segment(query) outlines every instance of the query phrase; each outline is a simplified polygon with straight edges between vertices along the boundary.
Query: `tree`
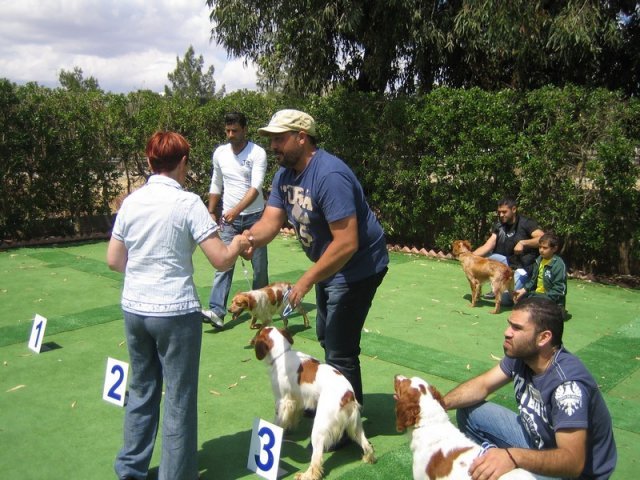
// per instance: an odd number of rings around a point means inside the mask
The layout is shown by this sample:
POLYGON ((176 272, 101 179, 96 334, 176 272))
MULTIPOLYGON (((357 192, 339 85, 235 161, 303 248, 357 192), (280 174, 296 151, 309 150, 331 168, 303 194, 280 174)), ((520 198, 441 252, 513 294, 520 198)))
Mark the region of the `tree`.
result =
POLYGON ((210 17, 213 23, 212 38, 225 47, 230 54, 253 60, 259 67, 262 84, 268 87, 281 85, 285 92, 310 93, 321 93, 339 84, 349 85, 353 89, 370 92, 383 92, 388 88, 393 90, 416 82, 426 86, 431 85, 433 69, 422 67, 432 55, 423 55, 420 60, 414 61, 412 40, 424 32, 423 40, 436 54, 444 48, 445 37, 439 33, 439 23, 446 20, 450 10, 449 3, 438 0, 346 0, 332 2, 281 0, 206 0, 212 11, 210 17), (414 71, 409 80, 405 66, 408 59, 414 71), (432 14, 442 12, 441 17, 432 14), (416 26, 424 26, 420 32, 416 26))
POLYGON ((82 69, 75 65, 73 71, 67 71, 61 68, 59 75, 59 81, 62 87, 68 91, 74 92, 93 91, 101 91, 97 79, 91 76, 86 79, 84 78, 82 69))
POLYGON ((338 85, 364 92, 429 92, 435 85, 476 86, 491 89, 510 88, 529 89, 548 84, 563 85, 567 83, 622 88, 629 94, 640 93, 636 66, 640 65, 640 2, 625 0, 399 0, 339 0, 330 2, 282 0, 207 0, 213 25, 210 35, 232 55, 254 61, 259 67, 260 86, 266 89, 280 88, 287 93, 322 93, 338 85))
MULTIPOLYGON (((216 83, 213 77, 215 69, 213 65, 208 68, 203 74, 204 60, 202 54, 196 58, 193 47, 189 46, 182 61, 177 57, 177 64, 176 68, 173 72, 168 74, 168 79, 171 83, 171 87, 165 86, 165 95, 181 98, 200 99, 206 99, 213 98, 216 94, 215 89, 216 83)), ((218 95, 222 95, 224 91, 224 85, 223 88, 218 95)))
POLYGON ((640 11, 634 12, 636 2, 599 0, 546 0, 505 2, 498 0, 466 0, 456 15, 453 33, 455 44, 449 64, 458 66, 451 76, 451 83, 457 86, 479 86, 491 89, 509 87, 529 90, 549 84, 561 86, 571 83, 588 86, 612 86, 616 80, 611 74, 613 52, 623 56, 619 60, 629 66, 636 51, 623 51, 624 39, 630 35, 630 29, 620 22, 621 15, 628 11, 630 23, 637 22, 640 11))

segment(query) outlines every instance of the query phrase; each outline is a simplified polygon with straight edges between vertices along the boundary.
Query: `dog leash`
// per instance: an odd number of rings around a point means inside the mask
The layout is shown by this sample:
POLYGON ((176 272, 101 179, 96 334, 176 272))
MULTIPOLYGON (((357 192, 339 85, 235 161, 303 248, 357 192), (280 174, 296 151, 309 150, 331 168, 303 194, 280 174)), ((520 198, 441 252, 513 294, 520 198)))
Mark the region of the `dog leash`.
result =
POLYGON ((290 286, 284 294, 283 299, 284 304, 285 302, 285 307, 282 313, 282 316, 286 318, 287 317, 292 313, 293 309, 292 305, 289 303, 288 298, 291 291, 291 290, 290 286))
POLYGON ((250 291, 252 287, 252 286, 249 280, 247 267, 246 266, 243 258, 241 257, 240 257, 243 270, 244 276, 247 282, 249 289, 250 291))

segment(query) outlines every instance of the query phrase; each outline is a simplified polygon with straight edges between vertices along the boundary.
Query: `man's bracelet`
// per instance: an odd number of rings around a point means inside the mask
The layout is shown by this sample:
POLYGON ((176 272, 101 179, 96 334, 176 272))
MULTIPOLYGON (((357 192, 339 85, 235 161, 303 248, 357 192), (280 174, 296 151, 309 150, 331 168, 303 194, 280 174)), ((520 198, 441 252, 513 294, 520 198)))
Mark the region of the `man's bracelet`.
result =
POLYGON ((514 466, 516 469, 520 467, 518 465, 508 448, 505 448, 505 450, 512 462, 513 462, 514 466))

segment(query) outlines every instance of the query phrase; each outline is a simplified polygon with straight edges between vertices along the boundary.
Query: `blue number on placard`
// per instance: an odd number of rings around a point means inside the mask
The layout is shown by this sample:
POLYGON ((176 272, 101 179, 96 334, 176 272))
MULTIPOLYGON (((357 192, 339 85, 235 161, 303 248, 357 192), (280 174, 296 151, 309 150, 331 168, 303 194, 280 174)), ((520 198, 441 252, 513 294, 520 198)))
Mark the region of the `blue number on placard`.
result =
POLYGON ((114 365, 111 370, 112 374, 116 373, 119 375, 117 379, 109 391, 108 396, 118 401, 122 400, 121 399, 121 395, 115 392, 122 382, 124 377, 124 371, 121 365, 114 365))
POLYGON ((44 321, 40 321, 36 326, 37 333, 37 337, 36 335, 34 346, 37 346, 39 342, 39 338, 41 333, 43 322, 44 321))
POLYGON ((269 441, 263 445, 262 444, 262 448, 267 454, 267 461, 264 463, 261 462, 261 455, 254 455, 256 464, 261 470, 265 471, 269 471, 273 468, 274 460, 274 456, 271 450, 275 443, 275 437, 272 431, 269 427, 265 426, 258 431, 258 436, 261 437, 265 434, 267 436, 269 441))

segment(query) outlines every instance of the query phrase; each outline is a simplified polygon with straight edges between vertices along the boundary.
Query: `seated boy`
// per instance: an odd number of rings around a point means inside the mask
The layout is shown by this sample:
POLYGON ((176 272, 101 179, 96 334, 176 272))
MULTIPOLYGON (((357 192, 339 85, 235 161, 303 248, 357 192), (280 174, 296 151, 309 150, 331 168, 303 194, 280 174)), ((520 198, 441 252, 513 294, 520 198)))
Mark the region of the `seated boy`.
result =
POLYGON ((536 259, 530 279, 524 284, 523 288, 519 289, 514 292, 514 300, 515 302, 527 296, 544 296, 549 298, 564 309, 566 301, 567 283, 567 276, 565 263, 560 256, 556 255, 559 245, 559 240, 558 236, 550 232, 545 234, 540 238, 538 250, 540 254, 536 259))

